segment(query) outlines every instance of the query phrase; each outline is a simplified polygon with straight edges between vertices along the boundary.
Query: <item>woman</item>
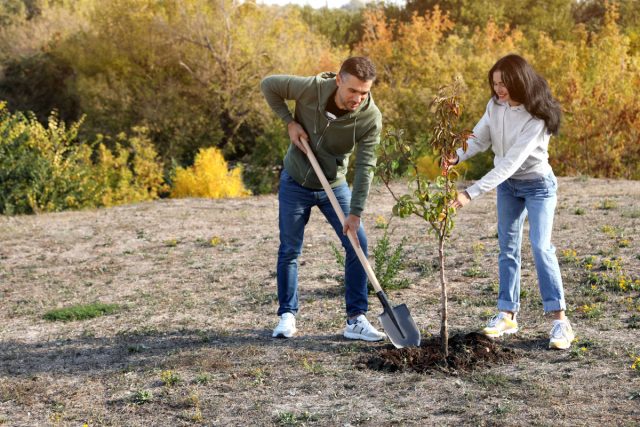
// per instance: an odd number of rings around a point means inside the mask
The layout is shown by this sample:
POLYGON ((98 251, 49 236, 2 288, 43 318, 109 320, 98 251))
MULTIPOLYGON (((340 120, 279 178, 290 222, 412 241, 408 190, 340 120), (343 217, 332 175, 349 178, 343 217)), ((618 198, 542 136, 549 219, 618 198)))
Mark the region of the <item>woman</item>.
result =
POLYGON ((544 311, 553 318, 549 347, 556 349, 568 349, 575 336, 565 313, 566 306, 560 270, 551 237, 556 198, 557 181, 548 162, 548 146, 551 135, 558 132, 561 114, 559 104, 553 97, 546 81, 520 56, 511 54, 499 59, 487 74, 492 95, 483 116, 474 129, 474 137, 469 140, 467 152, 459 149, 454 157, 448 160, 448 165, 454 165, 492 147, 494 154, 494 168, 481 179, 459 194, 452 206, 462 208, 472 200, 497 187, 498 236, 500 249, 499 260, 499 277, 498 314, 491 319, 482 332, 490 338, 518 332, 516 316, 520 309, 520 289, 521 245, 524 221, 527 214, 530 226, 529 235, 535 262, 544 311))

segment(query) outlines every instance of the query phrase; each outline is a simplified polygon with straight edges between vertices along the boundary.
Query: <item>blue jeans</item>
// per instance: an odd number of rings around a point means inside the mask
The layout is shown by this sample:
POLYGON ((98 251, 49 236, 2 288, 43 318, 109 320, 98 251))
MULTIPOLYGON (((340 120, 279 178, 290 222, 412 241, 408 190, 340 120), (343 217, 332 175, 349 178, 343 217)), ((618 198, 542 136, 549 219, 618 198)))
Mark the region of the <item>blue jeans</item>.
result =
POLYGON ((525 218, 528 214, 530 228, 529 233, 543 306, 545 312, 566 310, 562 280, 555 248, 551 242, 552 227, 557 198, 557 180, 552 171, 547 177, 531 180, 508 179, 497 187, 498 234, 500 250, 499 259, 499 284, 498 307, 500 311, 518 312, 520 308, 521 251, 522 236, 525 218))
MULTIPOLYGON (((342 226, 325 192, 303 187, 291 178, 287 172, 283 170, 280 180, 279 195, 279 216, 280 244, 278 253, 277 270, 278 296, 279 304, 278 315, 288 312, 296 314, 298 310, 298 258, 301 253, 303 242, 304 229, 309 219, 312 207, 317 206, 334 229, 346 251, 345 262, 345 295, 347 316, 351 316, 366 313, 368 309, 368 302, 367 279, 366 273, 348 239, 342 232, 342 226)), ((336 197, 346 217, 350 210, 351 192, 348 185, 344 184, 333 189, 336 197)), ((362 224, 357 233, 358 238, 363 251, 367 256, 367 240, 362 224)))

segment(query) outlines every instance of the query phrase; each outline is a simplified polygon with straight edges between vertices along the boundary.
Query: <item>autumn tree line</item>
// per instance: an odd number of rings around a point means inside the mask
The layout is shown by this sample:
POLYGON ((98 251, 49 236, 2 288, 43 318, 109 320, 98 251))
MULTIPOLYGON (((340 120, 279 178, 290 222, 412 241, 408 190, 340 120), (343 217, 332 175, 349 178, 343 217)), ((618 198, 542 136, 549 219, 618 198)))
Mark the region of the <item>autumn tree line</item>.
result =
MULTIPOLYGON (((42 211, 121 203, 169 195, 177 172, 193 165, 202 150, 215 148, 253 194, 274 192, 281 163, 288 141, 284 126, 267 107, 258 86, 263 76, 279 73, 309 75, 336 68, 349 55, 369 55, 378 66, 378 78, 372 90, 387 129, 403 129, 406 138, 420 142, 432 138, 432 101, 439 88, 459 77, 465 85, 461 125, 471 129, 482 114, 489 96, 487 71, 498 58, 508 53, 523 54, 548 81, 563 109, 561 133, 551 141, 551 162, 557 174, 632 179, 640 179, 640 30, 640 6, 636 0, 491 0, 409 0, 401 7, 378 3, 359 8, 328 9, 266 6, 247 0, 4 0, 0 3, 0 172, 0 188, 32 187, 22 181, 39 179, 41 188, 56 173, 51 162, 81 157, 84 169, 65 165, 68 179, 102 183, 100 199, 111 193, 111 203, 80 202, 80 194, 71 197, 57 188, 46 188, 50 200, 68 200, 67 204, 52 201, 35 208, 17 209, 22 192, 0 202, 0 213, 42 211), (30 170, 36 146, 39 154, 61 147, 36 176, 30 170), (104 171, 121 169, 121 175, 105 177, 96 172, 97 165, 104 171), (137 197, 126 196, 132 187, 137 197)), ((478 178, 492 163, 489 154, 475 158, 464 172, 466 179, 478 178)), ((29 197, 36 200, 45 188, 33 190, 29 197)), ((425 153, 425 164, 435 160, 425 153)))

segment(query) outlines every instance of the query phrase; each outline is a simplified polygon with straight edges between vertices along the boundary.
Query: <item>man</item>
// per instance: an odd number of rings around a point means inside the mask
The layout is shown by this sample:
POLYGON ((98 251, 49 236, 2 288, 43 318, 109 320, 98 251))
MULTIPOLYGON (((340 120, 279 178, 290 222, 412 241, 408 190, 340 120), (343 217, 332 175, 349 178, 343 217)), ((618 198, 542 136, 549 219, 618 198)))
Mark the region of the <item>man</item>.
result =
POLYGON ((280 243, 277 266, 277 274, 280 322, 273 332, 273 337, 290 338, 297 332, 295 316, 298 311, 298 258, 301 252, 304 232, 312 207, 317 206, 336 231, 346 251, 345 262, 345 292, 347 323, 343 333, 346 338, 373 341, 383 340, 386 336, 369 323, 365 315, 368 309, 367 275, 348 239, 347 233, 355 233, 363 251, 367 254, 367 240, 360 219, 367 198, 376 160, 375 149, 380 140, 381 114, 371 97, 370 90, 375 78, 375 66, 367 57, 351 57, 343 63, 338 74, 325 72, 313 77, 278 75, 266 77, 260 86, 268 104, 287 125, 291 144, 285 157, 279 190, 279 217, 280 243), (305 153, 301 139, 306 139, 314 152, 346 216, 343 227, 305 153), (356 151, 353 195, 346 182, 346 175, 350 155, 356 151), (295 110, 293 117, 285 100, 295 100, 295 110))

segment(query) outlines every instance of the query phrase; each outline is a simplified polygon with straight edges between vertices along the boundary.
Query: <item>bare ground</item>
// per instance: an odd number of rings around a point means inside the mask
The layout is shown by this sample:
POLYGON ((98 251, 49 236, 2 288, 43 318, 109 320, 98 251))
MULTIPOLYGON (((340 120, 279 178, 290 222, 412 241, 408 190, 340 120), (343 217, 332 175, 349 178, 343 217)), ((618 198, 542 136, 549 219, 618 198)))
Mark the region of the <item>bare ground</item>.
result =
MULTIPOLYGON (((518 356, 511 361, 482 365, 469 372, 389 372, 367 369, 365 361, 390 344, 351 342, 341 337, 344 318, 341 272, 330 246, 339 242, 318 211, 314 211, 308 228, 300 271, 301 311, 298 316, 299 334, 292 340, 274 340, 269 336, 276 322, 277 197, 265 196, 233 200, 164 200, 101 210, 0 218, 0 424, 13 426, 80 425, 329 425, 640 425, 640 373, 630 367, 640 354, 640 292, 627 282, 640 278, 640 182, 561 177, 554 238, 563 271, 570 316, 579 338, 570 352, 546 349, 550 321, 543 316, 528 239, 524 239, 521 332, 498 343, 518 356), (42 318, 50 309, 97 302, 121 304, 120 312, 84 321, 50 322, 42 318), (589 271, 602 274, 606 260, 618 265, 610 268, 611 283, 593 287, 585 282, 589 271), (615 289, 626 277, 626 290, 615 289)), ((460 211, 447 251, 447 273, 450 289, 450 325, 452 334, 476 331, 494 311, 497 285, 497 249, 494 194, 488 194, 460 211)), ((439 292, 435 244, 420 219, 393 219, 389 225, 394 245, 406 236, 404 276, 411 280, 411 288, 388 292, 393 303, 407 303, 426 340, 439 331, 439 292)), ((389 217, 393 201, 384 188, 375 186, 364 217, 371 251, 384 232, 374 226, 378 216, 389 217)), ((376 297, 370 297, 372 321, 381 309, 376 297)))

